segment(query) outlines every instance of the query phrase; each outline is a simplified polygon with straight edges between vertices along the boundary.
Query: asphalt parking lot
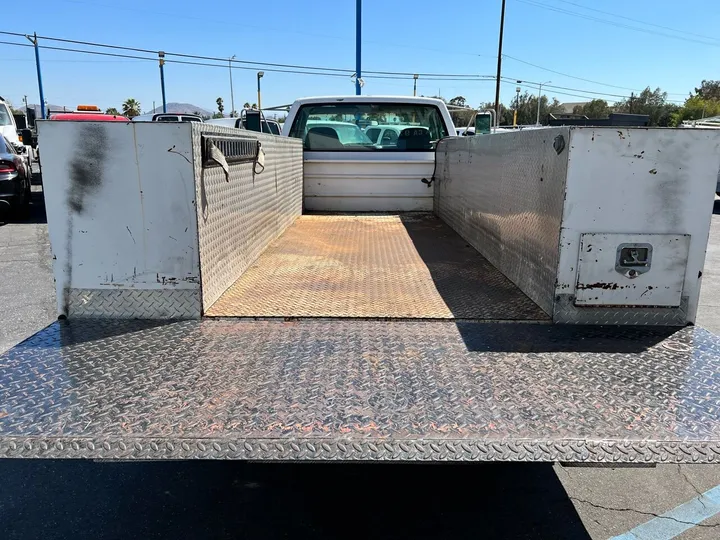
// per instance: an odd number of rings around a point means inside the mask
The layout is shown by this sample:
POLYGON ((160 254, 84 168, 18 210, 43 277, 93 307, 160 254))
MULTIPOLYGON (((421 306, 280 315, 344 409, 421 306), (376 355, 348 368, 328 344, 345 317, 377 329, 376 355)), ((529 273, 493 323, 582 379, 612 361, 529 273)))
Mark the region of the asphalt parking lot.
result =
MULTIPOLYGON (((698 496, 720 485, 720 465, 667 465, 649 468, 564 467, 558 464, 313 464, 217 462, 124 463, 0 460, 0 539, 113 538, 181 538, 204 539, 239 538, 423 538, 600 539, 620 536, 625 539, 651 538, 720 539, 720 501, 712 494, 698 496)), ((35 191, 31 218, 23 222, 0 223, 0 346, 0 353, 54 320, 55 310, 50 251, 41 192, 35 191)), ((720 334, 720 201, 716 201, 706 265, 698 324, 720 334)))

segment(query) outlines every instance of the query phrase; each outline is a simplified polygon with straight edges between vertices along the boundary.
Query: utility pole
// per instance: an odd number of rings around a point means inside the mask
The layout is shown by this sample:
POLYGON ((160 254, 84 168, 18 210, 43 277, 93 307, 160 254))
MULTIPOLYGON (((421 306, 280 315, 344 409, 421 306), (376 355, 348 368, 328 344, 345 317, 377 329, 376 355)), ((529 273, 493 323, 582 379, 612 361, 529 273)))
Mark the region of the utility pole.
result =
POLYGON ((356 0, 356 70, 355 85, 356 95, 361 95, 362 90, 361 77, 362 51, 362 0, 356 0))
POLYGON ((629 112, 631 113, 633 112, 633 108, 634 94, 632 91, 631 94, 629 101, 629 112))
POLYGON ((28 35, 25 36, 34 46, 36 65, 41 111, 41 119, 46 119, 46 108, 43 89, 41 70, 39 54, 39 47, 37 35, 35 32, 32 37, 28 35))
POLYGON ((237 57, 234 55, 228 60, 229 70, 230 83, 231 97, 231 110, 230 117, 234 117, 235 115, 234 99, 233 84, 232 67, 231 62, 237 57))
POLYGON ((500 98, 501 77, 502 55, 504 24, 506 0, 502 0, 500 27, 499 35, 498 58, 497 66, 496 87, 495 103, 496 119, 497 124, 499 125, 500 119, 499 121, 501 111, 500 98))
POLYGON ((167 112, 166 96, 165 89, 164 71, 164 67, 165 59, 164 61, 165 54, 163 51, 159 51, 158 54, 159 60, 159 64, 161 83, 162 100, 163 108, 163 113, 167 112))
POLYGON ((538 97, 537 112, 536 125, 540 125, 540 110, 541 102, 542 86, 545 85, 549 84, 553 81, 547 81, 539 84, 538 97))
POLYGON ((264 71, 259 71, 257 74, 257 106, 259 111, 263 110, 262 109, 261 104, 261 85, 260 81, 261 79, 264 75, 264 71))
POLYGON ((414 74, 413 77, 414 81, 413 88, 413 96, 417 96, 417 86, 418 74, 414 74))
MULTIPOLYGON (((519 95, 521 90, 521 86, 517 86, 516 89, 516 104, 513 117, 513 127, 517 126, 517 120, 519 105, 519 95)), ((522 83, 522 81, 517 81, 518 84, 522 83)))

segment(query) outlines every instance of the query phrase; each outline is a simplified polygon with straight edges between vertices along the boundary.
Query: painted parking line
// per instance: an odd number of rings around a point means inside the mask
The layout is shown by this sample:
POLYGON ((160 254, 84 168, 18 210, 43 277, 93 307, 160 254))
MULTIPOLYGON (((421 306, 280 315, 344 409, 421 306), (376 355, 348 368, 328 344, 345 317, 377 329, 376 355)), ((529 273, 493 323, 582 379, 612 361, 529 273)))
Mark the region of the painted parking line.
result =
MULTIPOLYGON (((674 538, 720 512, 720 484, 695 498, 677 507, 634 528, 626 533, 614 537, 609 540, 668 540, 674 538)), ((718 527, 717 534, 720 534, 720 527, 718 527)))

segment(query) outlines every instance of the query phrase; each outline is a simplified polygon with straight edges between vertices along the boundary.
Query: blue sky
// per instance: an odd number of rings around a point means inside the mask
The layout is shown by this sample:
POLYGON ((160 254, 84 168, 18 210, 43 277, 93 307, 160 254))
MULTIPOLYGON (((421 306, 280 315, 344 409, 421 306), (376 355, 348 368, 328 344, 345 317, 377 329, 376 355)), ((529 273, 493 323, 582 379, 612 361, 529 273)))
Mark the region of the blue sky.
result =
MULTIPOLYGON (((551 81, 557 88, 544 92, 563 101, 587 101, 586 96, 600 96, 612 101, 635 90, 658 86, 669 93, 669 99, 681 101, 702 79, 719 78, 720 36, 713 30, 720 27, 720 4, 715 0, 696 0, 691 8, 669 0, 603 0, 507 0, 504 53, 503 76, 523 80, 522 89, 537 92, 533 82, 551 81), (593 9, 638 20, 645 24, 600 13, 593 9)), ((235 55, 241 60, 326 67, 353 70, 355 61, 355 0, 338 0, 238 2, 219 0, 205 4, 195 1, 35 0, 30 16, 7 17, 0 30, 174 52, 226 58, 235 55)), ((462 1, 446 4, 424 0, 363 0, 363 70, 396 72, 495 75, 500 0, 462 1)), ((144 111, 161 102, 158 63, 45 50, 41 50, 45 95, 49 103, 73 106, 82 102, 117 107, 129 96, 140 100, 144 111)), ((167 63, 166 68, 167 101, 189 102, 212 110, 219 95, 230 109, 229 69, 167 63)), ((263 106, 286 104, 301 96, 355 93, 349 77, 328 77, 268 72, 263 79, 263 106)), ((33 49, 0 44, 0 62, 6 75, 0 83, 0 94, 19 105, 26 93, 30 102, 39 102, 33 49)), ((418 94, 466 97, 471 104, 494 100, 494 81, 430 80, 419 78, 418 94)), ((236 109, 245 101, 256 102, 256 68, 233 71, 236 109)), ((366 76, 364 94, 412 94, 412 80, 380 79, 366 76)), ((515 82, 503 83, 502 97, 506 103, 515 92, 515 82)), ((22 37, 0 36, 1 41, 27 42, 22 37)), ((43 42, 47 45, 84 48, 76 45, 43 42)))

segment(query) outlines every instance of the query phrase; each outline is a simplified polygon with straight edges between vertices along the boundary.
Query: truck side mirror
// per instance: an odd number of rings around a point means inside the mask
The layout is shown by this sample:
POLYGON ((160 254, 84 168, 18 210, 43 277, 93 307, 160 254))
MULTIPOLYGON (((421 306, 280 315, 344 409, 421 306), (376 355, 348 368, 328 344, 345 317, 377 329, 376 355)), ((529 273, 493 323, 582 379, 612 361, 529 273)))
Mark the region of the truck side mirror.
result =
POLYGON ((478 113, 475 118, 475 135, 483 134, 487 134, 491 133, 492 125, 492 115, 488 113, 478 113))
POLYGON ((34 144, 32 130, 28 129, 24 129, 20 130, 20 137, 21 135, 23 145, 27 146, 31 146, 34 148, 34 144))
POLYGON ((245 113, 245 119, 244 126, 246 130, 261 132, 261 115, 260 111, 246 110, 245 113))
POLYGON ((26 112, 28 126, 31 127, 35 127, 36 115, 35 109, 33 108, 28 108, 26 112))

